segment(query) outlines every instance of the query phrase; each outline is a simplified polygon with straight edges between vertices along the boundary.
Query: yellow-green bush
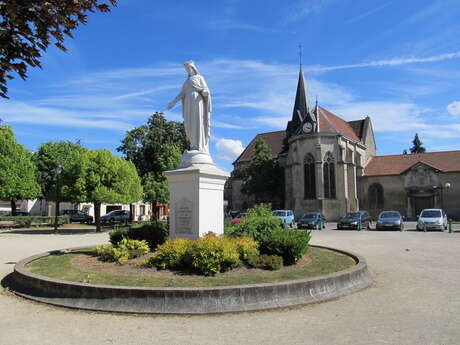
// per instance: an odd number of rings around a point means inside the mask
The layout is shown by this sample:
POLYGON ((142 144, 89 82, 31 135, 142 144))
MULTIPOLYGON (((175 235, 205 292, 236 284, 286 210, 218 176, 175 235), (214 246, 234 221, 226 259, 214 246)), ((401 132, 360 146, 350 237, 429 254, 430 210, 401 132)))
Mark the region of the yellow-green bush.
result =
POLYGON ((163 244, 158 247, 154 255, 149 261, 149 265, 162 269, 168 268, 173 269, 191 270, 206 275, 213 275, 217 273, 228 271, 246 261, 249 256, 258 254, 257 245, 251 238, 231 238, 210 233, 195 241, 184 239, 180 239, 168 240, 163 244))
POLYGON ((227 237, 217 237, 214 233, 209 233, 193 243, 190 251, 192 266, 201 273, 205 275, 214 275, 217 273, 227 271, 237 266, 241 263, 237 245, 235 241, 227 237))
POLYGON ((125 262, 129 259, 129 254, 127 250, 112 246, 113 245, 100 245, 96 247, 96 253, 100 260, 102 261, 117 262, 121 264, 125 262))
POLYGON ((257 244, 252 238, 248 237, 238 237, 233 239, 233 241, 235 241, 240 258, 243 262, 247 263, 249 257, 256 255, 256 256, 259 255, 259 251, 257 245, 257 244))
POLYGON ((101 245, 96 247, 96 253, 101 261, 106 261, 123 263, 130 259, 138 257, 143 255, 149 252, 149 247, 146 241, 140 241, 123 238, 118 244, 117 246, 109 245, 101 245))
POLYGON ((167 268, 174 269, 178 269, 185 268, 184 266, 186 265, 185 260, 187 251, 189 250, 193 243, 192 241, 186 239, 178 238, 173 240, 169 239, 164 243, 158 247, 153 256, 149 260, 149 264, 158 268, 163 269, 167 268))

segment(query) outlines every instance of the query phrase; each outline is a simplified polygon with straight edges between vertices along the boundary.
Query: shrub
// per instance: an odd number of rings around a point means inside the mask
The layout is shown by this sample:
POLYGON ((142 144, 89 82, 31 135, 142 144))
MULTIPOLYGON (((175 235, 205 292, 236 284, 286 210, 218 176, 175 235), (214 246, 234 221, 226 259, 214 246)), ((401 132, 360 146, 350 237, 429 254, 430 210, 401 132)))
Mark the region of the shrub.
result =
POLYGON ((219 237, 212 233, 210 233, 195 241, 179 238, 172 240, 168 240, 163 244, 158 247, 154 255, 149 261, 148 265, 162 269, 167 268, 173 269, 190 270, 206 275, 214 275, 218 273, 224 272, 240 265, 242 261, 246 261, 250 255, 258 255, 257 245, 251 238, 233 238, 222 236, 219 237))
POLYGON ((310 231, 304 231, 290 230, 284 229, 286 230, 273 230, 262 235, 259 242, 259 249, 262 254, 277 255, 283 258, 284 265, 291 265, 295 263, 307 252, 310 238, 310 231))
POLYGON ((109 236, 110 238, 109 240, 112 245, 117 246, 122 239, 126 237, 127 237, 127 233, 128 231, 127 229, 119 228, 117 229, 115 229, 109 232, 109 236))
POLYGON ((253 208, 248 210, 248 215, 244 218, 242 222, 236 224, 226 229, 226 234, 230 236, 249 236, 258 242, 260 241, 262 235, 268 232, 275 230, 281 230, 282 226, 280 220, 273 216, 272 212, 268 206, 264 204, 259 204, 253 208))
POLYGON ((169 233, 168 227, 167 223, 161 222, 154 219, 152 222, 135 225, 131 226, 127 232, 125 237, 136 240, 143 240, 147 241, 149 246, 152 251, 159 245, 164 243, 168 237, 169 233))
POLYGON ((259 255, 259 251, 257 245, 257 244, 252 238, 248 237, 242 237, 234 239, 234 240, 236 244, 240 259, 241 260, 246 263, 247 263, 249 257, 252 256, 257 256, 259 255))
POLYGON ((192 267, 196 269, 199 272, 207 276, 216 274, 217 273, 227 271, 237 266, 241 263, 239 256, 238 248, 235 241, 227 237, 218 237, 212 233, 208 233, 208 234, 196 241, 194 241, 190 249, 192 267))
POLYGON ((129 258, 129 254, 126 250, 110 245, 100 245, 96 247, 96 253, 99 258, 99 260, 104 261, 123 263, 127 261, 129 258))
POLYGON ((143 255, 149 252, 149 247, 146 241, 140 241, 123 238, 116 246, 112 245, 101 245, 96 247, 96 253, 101 261, 106 261, 123 263, 130 259, 138 257, 143 255))
POLYGON ((186 269, 190 264, 186 262, 186 257, 187 253, 192 245, 192 241, 187 239, 178 238, 173 240, 169 239, 163 244, 158 247, 154 255, 149 260, 149 265, 162 269, 168 268, 173 269, 186 269))
POLYGON ((252 267, 264 269, 275 270, 277 270, 283 267, 283 258, 279 256, 275 255, 267 255, 263 254, 265 255, 250 255, 248 258, 248 264, 252 267))

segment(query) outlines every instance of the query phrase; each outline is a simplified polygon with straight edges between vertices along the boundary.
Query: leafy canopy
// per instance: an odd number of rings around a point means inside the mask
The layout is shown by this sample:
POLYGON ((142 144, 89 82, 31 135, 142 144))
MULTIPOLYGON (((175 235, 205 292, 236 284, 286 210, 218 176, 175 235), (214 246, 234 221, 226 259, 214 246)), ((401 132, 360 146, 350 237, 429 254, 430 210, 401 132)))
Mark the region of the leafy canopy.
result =
POLYGON ((148 119, 147 124, 128 131, 126 136, 122 141, 122 145, 116 149, 123 153, 128 160, 134 163, 138 172, 141 177, 144 188, 144 194, 143 198, 145 201, 166 203, 169 197, 167 182, 162 173, 167 170, 173 169, 178 167, 180 163, 183 151, 188 148, 188 143, 186 139, 183 123, 172 121, 167 121, 162 113, 157 112, 148 119))
POLYGON ((23 146, 17 143, 12 130, 10 126, 0 126, 0 200, 35 199, 40 193, 40 188, 36 181, 36 177, 37 173, 36 168, 31 159, 31 153, 23 146))
POLYGON ((41 144, 38 151, 32 156, 38 170, 38 181, 41 187, 42 194, 46 200, 52 201, 56 201, 57 183, 58 176, 57 171, 57 166, 60 165, 62 169, 59 178, 60 191, 59 200, 64 201, 77 202, 82 201, 82 195, 81 186, 77 182, 81 174, 82 166, 77 164, 78 155, 75 154, 87 150, 80 145, 67 141, 61 141, 59 142, 48 142, 41 144))
POLYGON ((0 5, 0 97, 7 98, 7 79, 14 78, 11 72, 17 73, 22 79, 26 79, 28 66, 33 67, 41 67, 40 59, 51 43, 61 50, 67 51, 63 44, 65 36, 73 37, 72 33, 79 25, 87 23, 87 13, 96 11, 105 12, 110 12, 110 5, 117 6, 117 0, 47 0, 1 0, 0 5))

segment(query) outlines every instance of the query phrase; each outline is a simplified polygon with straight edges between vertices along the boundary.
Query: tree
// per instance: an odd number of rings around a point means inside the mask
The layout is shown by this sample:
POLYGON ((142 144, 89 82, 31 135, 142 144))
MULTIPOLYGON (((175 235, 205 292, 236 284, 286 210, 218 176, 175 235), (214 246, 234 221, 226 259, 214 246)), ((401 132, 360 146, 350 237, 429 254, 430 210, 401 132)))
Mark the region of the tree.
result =
POLYGON ((40 59, 51 43, 61 50, 67 51, 63 44, 65 36, 73 37, 72 32, 81 24, 86 24, 88 12, 110 12, 110 5, 117 6, 117 0, 107 0, 105 4, 103 0, 51 0, 47 1, 39 0, 2 0, 0 4, 0 96, 7 99, 7 79, 13 79, 11 72, 17 73, 22 79, 26 79, 28 66, 33 67, 41 67, 40 59))
POLYGON ((0 126, 0 200, 11 200, 12 215, 16 215, 16 200, 25 199, 35 199, 40 193, 40 188, 36 181, 36 177, 37 173, 36 168, 31 159, 31 153, 23 146, 17 143, 12 130, 9 126, 0 126))
POLYGON ((418 153, 425 153, 426 151, 426 149, 422 146, 423 144, 421 140, 419 138, 417 132, 412 142, 413 143, 413 147, 410 148, 410 150, 411 154, 418 153))
MULTIPOLYGON (((77 182, 82 170, 82 166, 76 167, 81 162, 75 159, 75 153, 86 150, 78 144, 75 144, 69 141, 61 141, 59 142, 48 142, 41 144, 38 151, 32 156, 38 170, 38 176, 37 180, 41 188, 41 194, 46 200, 55 202, 55 215, 59 215, 60 211, 60 202, 65 201, 77 203, 83 201, 84 194, 77 182)), ((57 224, 55 224, 55 229, 57 232, 57 224)))
POLYGON ((166 203, 169 199, 168 186, 165 177, 161 174, 165 171, 179 167, 183 151, 189 147, 185 134, 183 123, 172 121, 167 121, 162 113, 157 112, 148 119, 147 124, 128 131, 126 136, 122 141, 122 145, 116 149, 125 155, 126 159, 133 162, 141 178, 144 189, 143 199, 154 204, 159 203, 166 203))
POLYGON ((142 196, 142 187, 135 167, 133 163, 116 156, 109 151, 105 150, 93 150, 77 152, 74 153, 74 168, 77 170, 81 168, 81 174, 74 183, 78 186, 77 191, 86 202, 94 203, 95 213, 96 231, 100 231, 100 212, 102 203, 131 203, 139 201, 142 196))
POLYGON ((284 175, 283 170, 279 165, 276 159, 273 159, 271 150, 263 139, 259 139, 255 145, 255 152, 248 167, 243 171, 243 178, 242 193, 249 195, 255 195, 256 203, 265 202, 271 202, 274 197, 280 198, 283 201, 284 183, 284 175))

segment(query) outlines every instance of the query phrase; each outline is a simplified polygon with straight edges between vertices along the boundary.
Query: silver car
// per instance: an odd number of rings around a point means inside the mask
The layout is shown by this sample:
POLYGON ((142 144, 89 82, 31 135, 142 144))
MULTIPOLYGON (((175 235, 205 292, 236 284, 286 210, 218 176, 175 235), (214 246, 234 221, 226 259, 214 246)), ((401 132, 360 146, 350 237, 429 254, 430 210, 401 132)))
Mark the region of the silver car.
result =
POLYGON ((376 225, 376 230, 389 229, 396 229, 402 231, 404 230, 404 220, 400 213, 397 211, 384 211, 379 214, 378 219, 376 225))
POLYGON ((417 230, 429 230, 433 229, 438 230, 446 230, 448 225, 448 221, 446 213, 441 209, 423 209, 418 218, 417 224, 416 226, 417 230))

